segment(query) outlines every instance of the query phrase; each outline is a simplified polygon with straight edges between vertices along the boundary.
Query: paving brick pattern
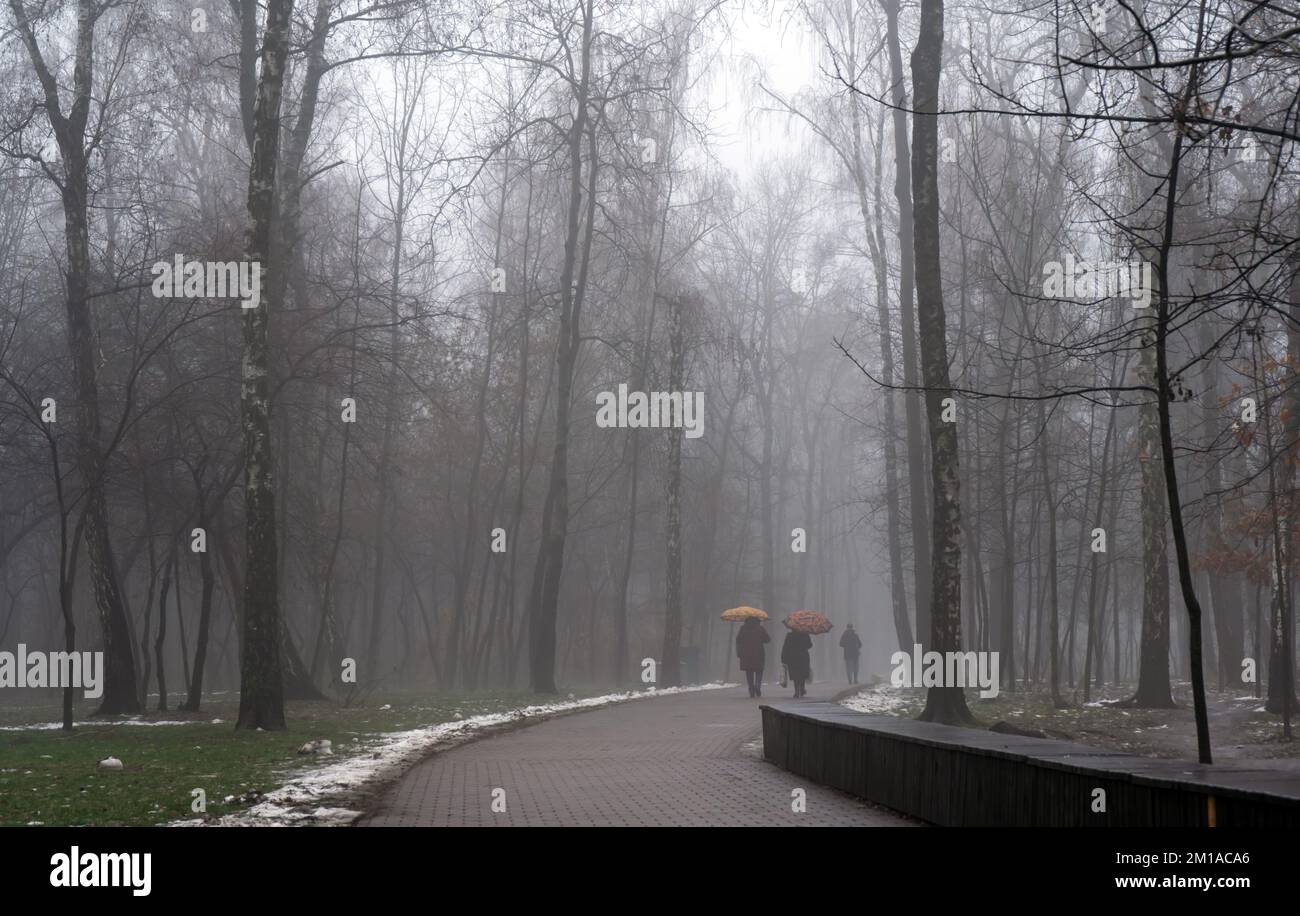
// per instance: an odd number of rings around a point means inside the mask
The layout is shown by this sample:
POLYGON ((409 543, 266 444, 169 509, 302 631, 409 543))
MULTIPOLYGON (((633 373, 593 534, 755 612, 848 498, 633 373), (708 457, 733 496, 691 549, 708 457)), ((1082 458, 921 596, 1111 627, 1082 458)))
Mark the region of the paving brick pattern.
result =
MULTIPOLYGON (((801 779, 762 760, 759 705, 741 687, 634 701, 552 719, 436 754, 409 770, 375 805, 361 826, 902 826, 912 823, 892 813, 801 779), (792 812, 792 789, 806 789, 806 812, 792 812), (504 789, 505 812, 492 811, 493 789, 504 789)), ((808 700, 829 699, 840 685, 812 685, 808 700)), ((778 696, 760 702, 794 702, 784 690, 778 696)))

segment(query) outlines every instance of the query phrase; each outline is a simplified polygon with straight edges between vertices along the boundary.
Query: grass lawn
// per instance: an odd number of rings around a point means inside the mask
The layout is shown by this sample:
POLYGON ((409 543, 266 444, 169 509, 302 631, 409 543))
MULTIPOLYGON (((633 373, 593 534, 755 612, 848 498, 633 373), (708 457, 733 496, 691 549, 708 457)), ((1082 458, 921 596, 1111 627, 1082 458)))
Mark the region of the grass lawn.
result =
MULTIPOLYGON (((30 729, 0 731, 0 825, 152 825, 193 816, 191 790, 202 787, 207 796, 207 813, 218 817, 244 806, 238 799, 226 804, 222 799, 271 790, 288 781, 285 774, 362 752, 368 736, 439 724, 458 718, 513 709, 543 701, 534 695, 520 691, 464 694, 398 693, 370 696, 364 706, 345 707, 327 702, 287 703, 288 732, 235 731, 237 697, 231 694, 211 698, 201 713, 151 713, 141 721, 186 722, 172 725, 133 725, 86 718, 94 704, 79 705, 74 732, 30 729), (331 740, 335 756, 300 756, 295 752, 304 742, 321 738, 331 740), (111 755, 123 761, 123 770, 97 769, 97 762, 111 755)), ((0 726, 21 726, 59 720, 60 710, 56 699, 47 706, 0 707, 0 726)))

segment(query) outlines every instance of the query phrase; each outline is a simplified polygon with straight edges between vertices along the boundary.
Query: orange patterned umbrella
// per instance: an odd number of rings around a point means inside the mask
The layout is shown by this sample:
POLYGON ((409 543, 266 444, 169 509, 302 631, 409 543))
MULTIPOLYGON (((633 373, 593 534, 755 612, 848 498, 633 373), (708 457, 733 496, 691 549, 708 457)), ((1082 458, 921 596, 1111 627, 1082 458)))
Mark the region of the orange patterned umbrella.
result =
POLYGON ((824 634, 833 628, 833 624, 821 613, 810 610, 799 610, 790 614, 785 618, 784 623, 789 629, 814 635, 824 634))
POLYGON ((752 618, 762 620, 768 619, 768 614, 760 609, 747 606, 740 606, 723 611, 721 619, 729 621, 741 621, 752 618))

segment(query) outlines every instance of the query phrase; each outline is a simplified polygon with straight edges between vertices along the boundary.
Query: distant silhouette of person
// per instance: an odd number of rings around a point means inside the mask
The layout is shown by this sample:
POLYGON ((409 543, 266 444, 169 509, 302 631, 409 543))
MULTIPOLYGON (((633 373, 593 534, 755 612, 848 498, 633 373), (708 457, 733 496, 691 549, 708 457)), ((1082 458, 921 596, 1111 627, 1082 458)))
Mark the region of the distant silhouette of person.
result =
POLYGON ((843 651, 848 680, 850 684, 858 684, 858 672, 859 656, 862 643, 855 631, 853 625, 849 624, 840 639, 839 644, 843 651))
POLYGON ((770 642, 770 637, 757 618, 748 618, 743 623, 736 637, 736 649, 741 669, 745 671, 750 697, 761 697, 762 678, 766 653, 765 644, 770 642))
POLYGON ((794 698, 806 696, 806 684, 811 674, 810 651, 813 643, 809 634, 792 630, 785 636, 781 653, 781 662, 786 665, 795 690, 794 698))

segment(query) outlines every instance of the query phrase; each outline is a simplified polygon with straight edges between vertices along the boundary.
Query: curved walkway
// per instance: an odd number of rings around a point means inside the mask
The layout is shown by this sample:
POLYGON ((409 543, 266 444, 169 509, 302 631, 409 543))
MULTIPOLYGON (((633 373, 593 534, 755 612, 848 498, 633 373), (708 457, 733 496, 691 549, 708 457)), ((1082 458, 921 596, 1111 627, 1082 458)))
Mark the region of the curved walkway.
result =
MULTIPOLYGON (((762 701, 752 700, 742 686, 645 699, 563 716, 436 754, 413 767, 380 797, 359 826, 907 826, 915 822, 835 791, 813 784, 762 760, 759 703, 798 703, 784 690, 770 686, 762 701), (806 810, 792 811, 796 788, 806 791, 806 810)), ((810 687, 808 701, 830 699, 842 688, 838 683, 810 687)))

